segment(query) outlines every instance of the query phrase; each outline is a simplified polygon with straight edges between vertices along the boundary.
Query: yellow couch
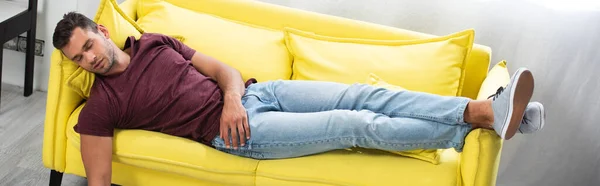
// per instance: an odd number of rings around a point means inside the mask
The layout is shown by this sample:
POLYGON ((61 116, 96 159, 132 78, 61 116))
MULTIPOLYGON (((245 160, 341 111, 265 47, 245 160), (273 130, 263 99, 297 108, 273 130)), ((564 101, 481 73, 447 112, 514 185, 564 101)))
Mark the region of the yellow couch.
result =
MULTIPOLYGON (((382 151, 365 149, 339 150, 306 157, 278 160, 256 160, 229 155, 193 141, 148 131, 134 130, 115 130, 112 183, 123 185, 292 185, 458 185, 472 186, 495 185, 502 142, 492 130, 473 130, 467 137, 463 152, 459 153, 452 149, 440 150, 437 164, 382 151)), ((179 0, 166 0, 166 2, 205 15, 196 19, 211 22, 215 18, 223 19, 205 26, 206 30, 194 30, 190 33, 178 28, 187 24, 194 24, 194 20, 180 20, 186 24, 174 24, 151 25, 156 21, 142 19, 157 8, 142 2, 147 0, 128 0, 119 5, 113 0, 103 0, 94 19, 113 28, 109 28, 112 41, 121 46, 126 35, 138 36, 144 32, 160 32, 176 37, 199 51, 213 56, 239 69, 245 78, 258 77, 260 81, 276 79, 295 79, 293 62, 299 60, 287 48, 283 32, 288 27, 331 37, 360 38, 366 40, 381 40, 412 41, 437 37, 432 35, 294 9, 248 0, 205 0, 201 1, 179 0), (257 41, 273 41, 274 45, 263 46, 258 43, 241 42, 234 46, 227 46, 222 42, 235 42, 240 33, 262 35, 257 41), (272 55, 255 55, 268 49, 272 55), (247 63, 261 63, 260 69, 247 63), (207 34, 226 34, 227 38, 220 38, 216 35, 207 34), (232 30, 214 30, 214 28, 228 28, 232 30), (235 32, 238 28, 247 29, 242 32, 235 32), (110 17, 115 15, 125 16, 121 18, 110 17), (162 30, 173 27, 177 29, 162 30)), ((69 62, 60 52, 55 50, 52 55, 46 114, 43 149, 43 164, 52 170, 51 183, 59 185, 63 173, 73 174, 86 177, 79 150, 79 135, 72 129, 85 102, 86 92, 94 78, 69 62)), ((464 61, 462 79, 456 95, 482 100, 508 79, 505 62, 501 62, 489 73, 491 49, 475 43, 464 61)), ((159 14, 154 16, 169 18, 170 14, 159 14)))

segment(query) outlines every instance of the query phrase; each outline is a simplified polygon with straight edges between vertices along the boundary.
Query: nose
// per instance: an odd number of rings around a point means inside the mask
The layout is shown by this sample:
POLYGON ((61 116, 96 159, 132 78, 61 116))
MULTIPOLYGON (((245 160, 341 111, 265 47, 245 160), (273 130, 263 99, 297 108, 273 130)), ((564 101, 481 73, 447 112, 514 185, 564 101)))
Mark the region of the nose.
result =
POLYGON ((97 56, 93 53, 88 51, 89 52, 84 52, 84 54, 83 54, 86 60, 89 64, 94 65, 96 61, 97 56))

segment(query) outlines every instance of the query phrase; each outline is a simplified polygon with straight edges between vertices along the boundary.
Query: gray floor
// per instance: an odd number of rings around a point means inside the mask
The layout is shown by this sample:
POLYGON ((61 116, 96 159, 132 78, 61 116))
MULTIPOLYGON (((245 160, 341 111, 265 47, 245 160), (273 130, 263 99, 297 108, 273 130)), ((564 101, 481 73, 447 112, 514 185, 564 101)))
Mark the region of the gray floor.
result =
MULTIPOLYGON (((43 167, 41 157, 43 134, 43 123, 45 115, 46 93, 42 92, 35 92, 29 97, 22 97, 22 88, 10 85, 3 84, 1 92, 0 115, 0 186, 33 186, 48 185, 49 176, 50 170, 43 167)), ((83 186, 87 185, 86 179, 71 175, 65 175, 63 181, 63 186, 83 186)))

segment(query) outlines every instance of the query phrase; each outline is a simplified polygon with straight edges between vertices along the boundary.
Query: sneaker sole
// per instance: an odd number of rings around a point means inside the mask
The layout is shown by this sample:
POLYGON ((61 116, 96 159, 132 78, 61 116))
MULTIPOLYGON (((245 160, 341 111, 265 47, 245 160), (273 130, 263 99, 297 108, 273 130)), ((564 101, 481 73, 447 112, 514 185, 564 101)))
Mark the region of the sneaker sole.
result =
POLYGON ((514 136, 518 129, 522 119, 524 115, 525 110, 532 96, 533 92, 534 85, 534 81, 532 73, 528 70, 519 70, 515 76, 519 78, 515 81, 517 82, 514 89, 512 89, 511 94, 512 101, 509 106, 510 109, 508 113, 511 118, 507 120, 508 124, 505 123, 502 135, 505 140, 509 140, 514 136))

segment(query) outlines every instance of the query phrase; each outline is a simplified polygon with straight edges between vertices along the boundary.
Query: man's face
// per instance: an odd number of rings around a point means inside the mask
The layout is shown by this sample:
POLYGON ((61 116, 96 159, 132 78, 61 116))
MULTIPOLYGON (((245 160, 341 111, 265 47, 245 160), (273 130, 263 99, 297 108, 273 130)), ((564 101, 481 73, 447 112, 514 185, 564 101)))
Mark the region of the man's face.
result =
POLYGON ((113 47, 108 39, 108 31, 102 26, 98 26, 98 33, 93 32, 92 30, 84 29, 77 27, 74 29, 67 45, 61 49, 65 55, 87 71, 102 75, 108 75, 110 72, 116 60, 116 55, 113 47))

